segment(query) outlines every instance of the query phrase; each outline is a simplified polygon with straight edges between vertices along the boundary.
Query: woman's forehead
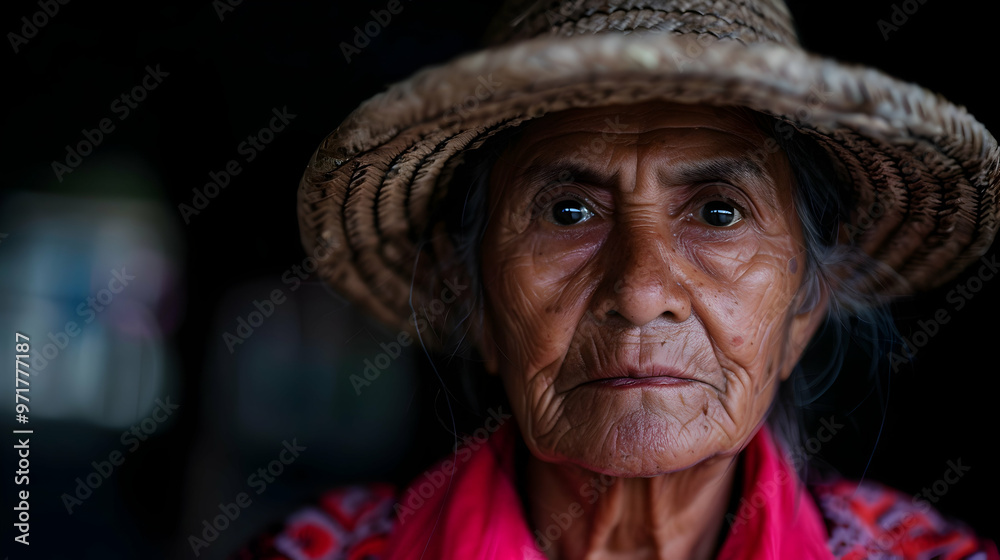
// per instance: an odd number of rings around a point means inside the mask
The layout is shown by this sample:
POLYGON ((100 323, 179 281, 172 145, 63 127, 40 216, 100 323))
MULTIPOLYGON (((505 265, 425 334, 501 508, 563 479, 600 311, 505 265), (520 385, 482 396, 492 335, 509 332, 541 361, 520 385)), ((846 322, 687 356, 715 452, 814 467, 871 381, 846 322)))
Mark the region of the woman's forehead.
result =
POLYGON ((746 159, 761 168, 765 159, 760 149, 765 138, 761 133, 750 130, 736 131, 707 127, 667 126, 636 132, 624 132, 612 134, 573 127, 548 127, 542 135, 522 136, 505 157, 506 164, 523 171, 528 168, 568 162, 586 166, 651 165, 679 164, 689 160, 722 158, 731 160, 746 159))
POLYGON ((681 133, 685 131, 712 130, 749 142, 758 142, 765 136, 749 110, 737 107, 718 107, 707 105, 692 105, 663 102, 649 102, 639 104, 568 110, 550 114, 528 123, 519 139, 518 145, 533 144, 571 135, 580 136, 599 134, 605 142, 620 141, 624 143, 640 141, 642 137, 661 132, 681 133))
POLYGON ((786 206, 790 203, 791 175, 787 161, 774 138, 765 132, 761 120, 747 109, 651 102, 642 104, 571 110, 551 114, 529 123, 498 163, 501 170, 490 179, 494 186, 537 183, 539 177, 593 177, 596 184, 610 185, 623 179, 627 182, 634 180, 637 173, 652 174, 664 184, 697 183, 713 180, 735 179, 735 184, 756 185, 756 191, 774 206, 786 206))

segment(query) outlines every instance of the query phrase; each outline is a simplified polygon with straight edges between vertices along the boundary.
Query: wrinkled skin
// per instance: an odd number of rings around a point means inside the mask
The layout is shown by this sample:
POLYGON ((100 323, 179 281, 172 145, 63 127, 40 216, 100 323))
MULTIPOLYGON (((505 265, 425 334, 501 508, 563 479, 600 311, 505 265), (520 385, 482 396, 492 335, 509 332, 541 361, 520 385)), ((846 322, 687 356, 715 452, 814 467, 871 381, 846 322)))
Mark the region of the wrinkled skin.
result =
MULTIPOLYGON (((589 472, 630 479, 644 477, 611 493, 628 512, 628 501, 674 504, 673 514, 689 516, 688 530, 717 534, 731 482, 731 461, 760 427, 780 381, 785 379, 821 320, 823 304, 801 313, 798 298, 805 258, 788 161, 779 150, 762 150, 767 138, 741 110, 654 103, 633 106, 565 111, 530 122, 518 142, 503 154, 490 176, 490 217, 482 248, 486 319, 481 348, 489 370, 500 375, 534 464, 529 471, 537 481, 582 480, 589 472), (715 489, 709 498, 692 497, 690 485, 715 489), (684 499, 668 478, 688 481, 684 499), (710 209, 720 210, 738 221, 713 220, 710 209)), ((708 552, 666 547, 662 533, 644 545, 682 557, 698 557, 708 552)), ((630 522, 662 524, 666 514, 630 522)), ((564 499, 571 501, 574 483, 565 483, 564 499)))

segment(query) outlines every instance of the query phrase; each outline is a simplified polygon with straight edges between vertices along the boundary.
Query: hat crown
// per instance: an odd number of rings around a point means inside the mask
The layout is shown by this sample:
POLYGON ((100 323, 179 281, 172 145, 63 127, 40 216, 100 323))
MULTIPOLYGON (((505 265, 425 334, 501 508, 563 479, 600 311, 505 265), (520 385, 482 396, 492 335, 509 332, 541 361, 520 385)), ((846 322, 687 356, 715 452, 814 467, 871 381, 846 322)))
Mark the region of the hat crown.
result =
POLYGON ((791 14, 782 0, 563 0, 559 1, 539 0, 508 0, 501 8, 488 29, 485 40, 488 45, 497 45, 542 36, 566 36, 615 32, 627 34, 634 33, 670 33, 714 40, 734 40, 747 45, 760 42, 799 46, 791 14))

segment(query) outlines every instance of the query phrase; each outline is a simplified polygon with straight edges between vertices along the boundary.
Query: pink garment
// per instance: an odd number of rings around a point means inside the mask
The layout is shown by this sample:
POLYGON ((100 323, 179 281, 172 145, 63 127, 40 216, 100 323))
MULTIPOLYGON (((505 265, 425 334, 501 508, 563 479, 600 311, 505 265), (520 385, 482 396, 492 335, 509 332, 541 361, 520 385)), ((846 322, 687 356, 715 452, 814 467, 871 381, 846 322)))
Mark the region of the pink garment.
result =
MULTIPOLYGON (((460 452, 419 479, 401 495, 397 513, 400 519, 382 557, 386 560, 421 559, 494 560, 545 558, 537 546, 524 514, 514 483, 514 451, 516 427, 510 421, 490 436, 488 443, 463 456, 460 452), (438 474, 446 480, 437 487, 438 474)), ((740 508, 727 521, 729 532, 719 555, 719 560, 812 559, 833 560, 822 518, 813 500, 784 460, 766 428, 762 428, 743 451, 745 476, 742 482, 740 508)))
MULTIPOLYGON (((319 500, 259 535, 232 555, 235 560, 382 560, 386 558, 515 558, 545 560, 535 545, 513 485, 513 458, 517 435, 516 427, 489 428, 497 432, 483 441, 467 439, 451 458, 425 472, 400 495, 386 484, 340 487, 324 493, 319 500)), ((744 477, 740 483, 739 506, 726 520, 729 531, 718 558, 768 558, 862 560, 1000 560, 995 543, 978 537, 963 523, 942 516, 919 494, 911 496, 872 481, 856 482, 835 477, 806 490, 796 481, 767 431, 762 429, 743 452, 744 477), (820 526, 819 512, 826 526, 820 526)), ((547 540, 560 538, 556 524, 534 532, 543 546, 552 546, 547 540)), ((956 458, 946 476, 961 477, 969 468, 956 458)), ((499 424, 510 415, 494 416, 499 424)))

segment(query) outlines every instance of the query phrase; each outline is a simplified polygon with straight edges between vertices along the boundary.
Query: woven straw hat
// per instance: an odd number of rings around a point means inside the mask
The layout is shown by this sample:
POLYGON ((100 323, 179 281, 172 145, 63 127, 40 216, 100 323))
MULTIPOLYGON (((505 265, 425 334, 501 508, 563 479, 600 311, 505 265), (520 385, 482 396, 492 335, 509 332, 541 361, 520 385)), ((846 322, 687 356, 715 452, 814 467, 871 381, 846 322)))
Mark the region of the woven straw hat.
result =
POLYGON ((441 245, 421 242, 455 169, 468 153, 502 130, 555 111, 658 100, 750 108, 791 124, 818 142, 850 180, 857 204, 841 241, 855 244, 878 265, 843 272, 844 280, 873 295, 891 297, 925 290, 949 280, 988 249, 998 226, 999 151, 995 138, 965 110, 916 85, 900 81, 873 69, 838 63, 801 50, 788 9, 780 0, 566 0, 559 2, 516 0, 505 3, 488 33, 489 48, 422 71, 362 104, 317 148, 301 180, 298 199, 301 234, 308 253, 320 255, 319 274, 386 324, 413 331, 412 310, 421 308, 420 295, 410 288, 432 273, 441 245))

